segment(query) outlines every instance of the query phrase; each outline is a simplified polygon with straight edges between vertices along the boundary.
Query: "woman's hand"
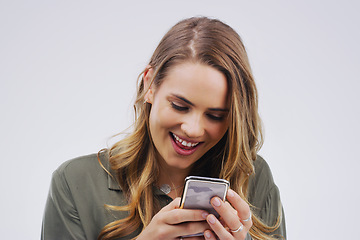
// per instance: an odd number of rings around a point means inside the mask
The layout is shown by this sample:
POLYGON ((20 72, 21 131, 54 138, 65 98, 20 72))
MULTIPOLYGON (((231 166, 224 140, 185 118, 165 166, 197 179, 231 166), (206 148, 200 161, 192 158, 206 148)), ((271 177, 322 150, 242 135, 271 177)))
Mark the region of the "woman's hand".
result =
POLYGON ((220 215, 221 219, 221 223, 214 215, 211 214, 207 216, 207 221, 212 230, 213 231, 207 230, 204 232, 205 239, 213 240, 217 239, 216 236, 221 240, 224 239, 234 239, 241 240, 245 239, 248 232, 252 225, 251 214, 250 209, 248 205, 237 193, 230 189, 227 194, 227 198, 228 202, 223 202, 220 198, 216 197, 211 199, 211 204, 220 215))
MULTIPOLYGON (((163 240, 180 239, 181 236, 200 233, 210 228, 206 221, 208 214, 207 212, 202 210, 180 209, 178 207, 180 203, 180 198, 175 198, 172 202, 160 210, 152 219, 150 223, 142 232, 138 237, 137 240, 152 240, 150 239, 163 240)), ((205 239, 202 237, 194 237, 190 238, 185 238, 186 240, 201 239, 205 239)))

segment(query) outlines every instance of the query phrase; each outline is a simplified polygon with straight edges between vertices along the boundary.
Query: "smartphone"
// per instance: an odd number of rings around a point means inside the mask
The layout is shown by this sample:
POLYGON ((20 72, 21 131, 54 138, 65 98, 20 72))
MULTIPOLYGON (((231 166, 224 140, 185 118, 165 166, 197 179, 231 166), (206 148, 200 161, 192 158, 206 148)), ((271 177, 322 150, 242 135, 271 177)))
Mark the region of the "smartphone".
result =
MULTIPOLYGON (((216 211, 211 205, 210 201, 213 197, 217 196, 224 201, 225 201, 227 191, 230 185, 228 181, 223 179, 195 176, 189 176, 185 178, 185 183, 180 204, 180 209, 201 209, 206 211, 209 213, 219 217, 219 215, 216 211)), ((184 238, 186 237, 201 236, 204 234, 202 233, 197 234, 182 236, 184 238)))
POLYGON ((185 178, 185 183, 180 205, 180 208, 191 209, 200 209, 205 210, 219 218, 219 215, 212 206, 210 202, 211 198, 217 196, 224 201, 225 201, 227 191, 230 185, 228 181, 223 179, 195 176, 189 176, 185 178))

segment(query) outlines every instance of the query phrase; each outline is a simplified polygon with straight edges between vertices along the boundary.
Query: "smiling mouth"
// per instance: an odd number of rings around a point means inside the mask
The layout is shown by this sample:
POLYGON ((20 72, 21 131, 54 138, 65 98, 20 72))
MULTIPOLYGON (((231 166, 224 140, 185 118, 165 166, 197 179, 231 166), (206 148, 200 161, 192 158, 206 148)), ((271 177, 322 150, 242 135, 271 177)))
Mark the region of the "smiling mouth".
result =
POLYGON ((191 150, 196 148, 201 142, 194 142, 186 141, 180 138, 180 137, 173 133, 171 133, 172 138, 177 146, 183 150, 191 150))

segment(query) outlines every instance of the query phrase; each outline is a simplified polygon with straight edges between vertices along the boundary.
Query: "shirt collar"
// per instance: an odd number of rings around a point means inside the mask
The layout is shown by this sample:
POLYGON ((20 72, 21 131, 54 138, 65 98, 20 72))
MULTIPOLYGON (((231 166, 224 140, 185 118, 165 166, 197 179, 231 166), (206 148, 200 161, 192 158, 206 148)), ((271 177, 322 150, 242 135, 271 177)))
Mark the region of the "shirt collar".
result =
POLYGON ((117 191, 121 191, 122 190, 118 182, 115 177, 116 177, 116 173, 111 169, 109 161, 109 153, 108 149, 105 149, 101 151, 100 152, 98 155, 100 160, 103 167, 107 172, 106 171, 108 182, 108 189, 117 191))
MULTIPOLYGON (((118 191, 122 191, 121 187, 116 179, 116 174, 114 170, 112 169, 111 169, 109 161, 109 152, 106 148, 106 150, 102 151, 99 153, 99 157, 101 162, 104 167, 110 174, 107 173, 108 183, 108 189, 111 190, 118 191)), ((164 195, 168 197, 166 194, 157 187, 153 185, 153 189, 154 195, 164 195)))

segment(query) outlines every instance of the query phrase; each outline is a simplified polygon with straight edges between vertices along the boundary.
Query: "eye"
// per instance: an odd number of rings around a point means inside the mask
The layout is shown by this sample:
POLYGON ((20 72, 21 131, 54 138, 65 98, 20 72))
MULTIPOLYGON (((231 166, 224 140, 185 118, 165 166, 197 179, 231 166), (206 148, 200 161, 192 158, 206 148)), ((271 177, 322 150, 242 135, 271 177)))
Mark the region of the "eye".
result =
POLYGON ((219 121, 219 122, 224 120, 225 119, 225 115, 211 114, 207 114, 207 117, 211 120, 215 121, 219 121))
POLYGON ((190 108, 183 106, 181 106, 173 102, 171 102, 171 104, 172 108, 178 111, 186 111, 190 108))

